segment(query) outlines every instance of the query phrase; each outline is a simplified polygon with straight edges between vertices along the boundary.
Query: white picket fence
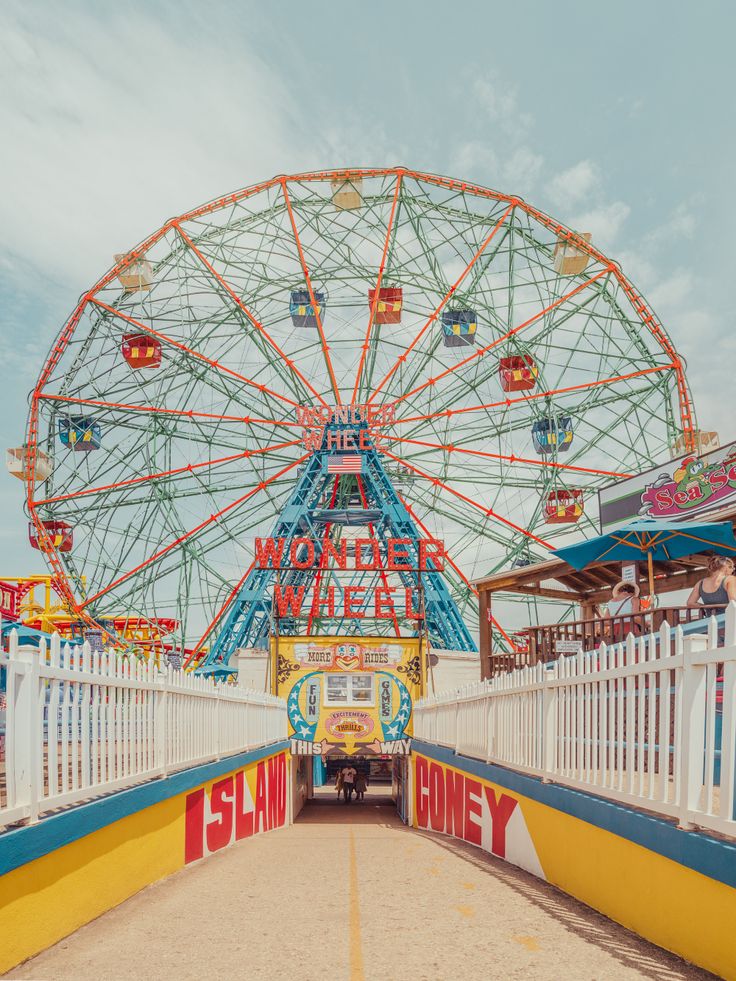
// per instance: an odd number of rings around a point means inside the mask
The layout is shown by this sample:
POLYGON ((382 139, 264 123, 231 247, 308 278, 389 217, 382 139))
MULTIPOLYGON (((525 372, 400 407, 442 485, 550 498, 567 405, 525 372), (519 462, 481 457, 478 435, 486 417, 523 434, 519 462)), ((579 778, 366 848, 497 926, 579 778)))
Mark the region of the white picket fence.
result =
POLYGON ((0 827, 25 819, 35 822, 44 812, 162 776, 181 769, 286 739, 287 733, 286 702, 272 695, 223 684, 206 678, 109 653, 91 653, 88 643, 81 647, 62 646, 57 634, 46 651, 45 641, 37 648, 19 645, 16 632, 11 633, 8 653, 0 651, 0 666, 7 674, 0 696, 0 827))
POLYGON ((658 634, 629 639, 620 644, 522 669, 456 691, 425 698, 414 706, 414 737, 451 748, 459 753, 676 818, 681 827, 701 826, 736 838, 734 811, 736 727, 736 602, 726 611, 725 641, 719 641, 716 620, 704 625, 704 633, 688 637, 664 624, 658 634))

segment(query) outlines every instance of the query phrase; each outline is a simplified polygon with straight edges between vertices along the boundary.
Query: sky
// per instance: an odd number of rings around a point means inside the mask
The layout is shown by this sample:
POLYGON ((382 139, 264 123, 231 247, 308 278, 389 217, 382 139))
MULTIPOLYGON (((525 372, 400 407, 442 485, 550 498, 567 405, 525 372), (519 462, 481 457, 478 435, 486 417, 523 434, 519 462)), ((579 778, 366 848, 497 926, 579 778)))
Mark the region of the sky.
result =
MULTIPOLYGON (((736 19, 732 3, 705 0, 699 5, 624 0, 609 6, 564 0, 517 2, 384 2, 358 6, 323 3, 178 2, 2 0, 0 12, 0 324, 5 370, 1 423, 5 447, 22 443, 29 393, 55 337, 81 294, 109 268, 113 253, 126 251, 169 218, 216 196, 279 174, 336 167, 398 165, 464 178, 526 199, 573 228, 592 232, 595 244, 615 259, 651 303, 685 360, 701 428, 719 430, 722 442, 736 438, 730 399, 734 350, 730 289, 734 253, 729 231, 736 217, 731 189, 736 140, 733 118, 734 69, 731 48, 736 19)), ((0 576, 44 571, 40 555, 27 544, 21 482, 0 477, 0 576)))

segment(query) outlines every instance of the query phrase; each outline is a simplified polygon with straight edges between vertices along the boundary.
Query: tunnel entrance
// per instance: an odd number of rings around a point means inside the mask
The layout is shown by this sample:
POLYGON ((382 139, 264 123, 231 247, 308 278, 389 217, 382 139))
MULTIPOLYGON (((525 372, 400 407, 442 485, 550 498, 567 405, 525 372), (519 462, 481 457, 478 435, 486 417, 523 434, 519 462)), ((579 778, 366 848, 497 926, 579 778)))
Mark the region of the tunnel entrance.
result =
POLYGON ((292 756, 293 812, 295 821, 327 821, 331 823, 386 823, 390 814, 400 822, 408 823, 407 793, 409 766, 409 757, 389 758, 342 756, 332 755, 325 760, 296 756, 292 756))

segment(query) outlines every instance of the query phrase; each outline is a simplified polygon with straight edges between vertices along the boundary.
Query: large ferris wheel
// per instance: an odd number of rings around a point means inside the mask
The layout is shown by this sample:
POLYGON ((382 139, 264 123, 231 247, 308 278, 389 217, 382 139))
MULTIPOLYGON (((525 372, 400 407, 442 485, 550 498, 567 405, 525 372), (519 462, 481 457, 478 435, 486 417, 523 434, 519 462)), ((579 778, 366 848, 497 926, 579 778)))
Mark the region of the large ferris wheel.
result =
MULTIPOLYGON (((215 637, 248 583, 255 537, 272 534, 320 447, 304 420, 340 419, 339 409, 359 406, 379 472, 420 535, 443 540, 448 554, 444 577, 453 604, 470 625, 478 610, 472 580, 502 567, 542 558, 564 535, 597 533, 596 488, 660 460, 677 437, 692 438, 694 419, 682 362, 648 304, 584 231, 575 233, 518 198, 447 178, 391 167, 282 176, 228 195, 168 222, 126 255, 84 295, 55 342, 32 395, 25 456, 31 541, 45 552, 76 613, 90 622, 106 622, 120 612, 169 625, 166 645, 193 651, 215 637)), ((382 519, 359 474, 349 471, 325 481, 313 506, 341 511, 342 520, 322 520, 320 535, 350 536, 350 508, 365 508, 369 534, 382 519)), ((395 617, 369 627, 400 632, 413 626, 395 617)), ((302 630, 325 629, 317 617, 304 615, 302 630)))

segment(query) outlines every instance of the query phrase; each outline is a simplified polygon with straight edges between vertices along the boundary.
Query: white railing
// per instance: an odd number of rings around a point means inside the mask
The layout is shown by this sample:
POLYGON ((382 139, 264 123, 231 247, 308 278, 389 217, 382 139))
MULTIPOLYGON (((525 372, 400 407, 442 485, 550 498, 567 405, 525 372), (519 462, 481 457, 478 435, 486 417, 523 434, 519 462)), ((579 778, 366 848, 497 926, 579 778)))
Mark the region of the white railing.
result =
POLYGON ((57 634, 47 650, 44 640, 39 648, 19 645, 16 632, 11 633, 8 653, 0 651, 0 673, 6 676, 0 688, 0 828, 23 819, 34 821, 44 812, 139 783, 181 769, 280 741, 287 737, 286 702, 272 695, 223 684, 206 678, 109 653, 91 653, 89 646, 62 646, 57 634))
POLYGON ((450 748, 460 753, 676 818, 681 827, 701 826, 736 838, 734 795, 736 779, 736 603, 731 603, 725 618, 725 639, 719 638, 716 620, 704 624, 704 633, 684 638, 680 627, 673 630, 665 623, 657 634, 636 638, 630 635, 625 643, 521 669, 488 681, 420 700, 414 707, 414 736, 450 748))

